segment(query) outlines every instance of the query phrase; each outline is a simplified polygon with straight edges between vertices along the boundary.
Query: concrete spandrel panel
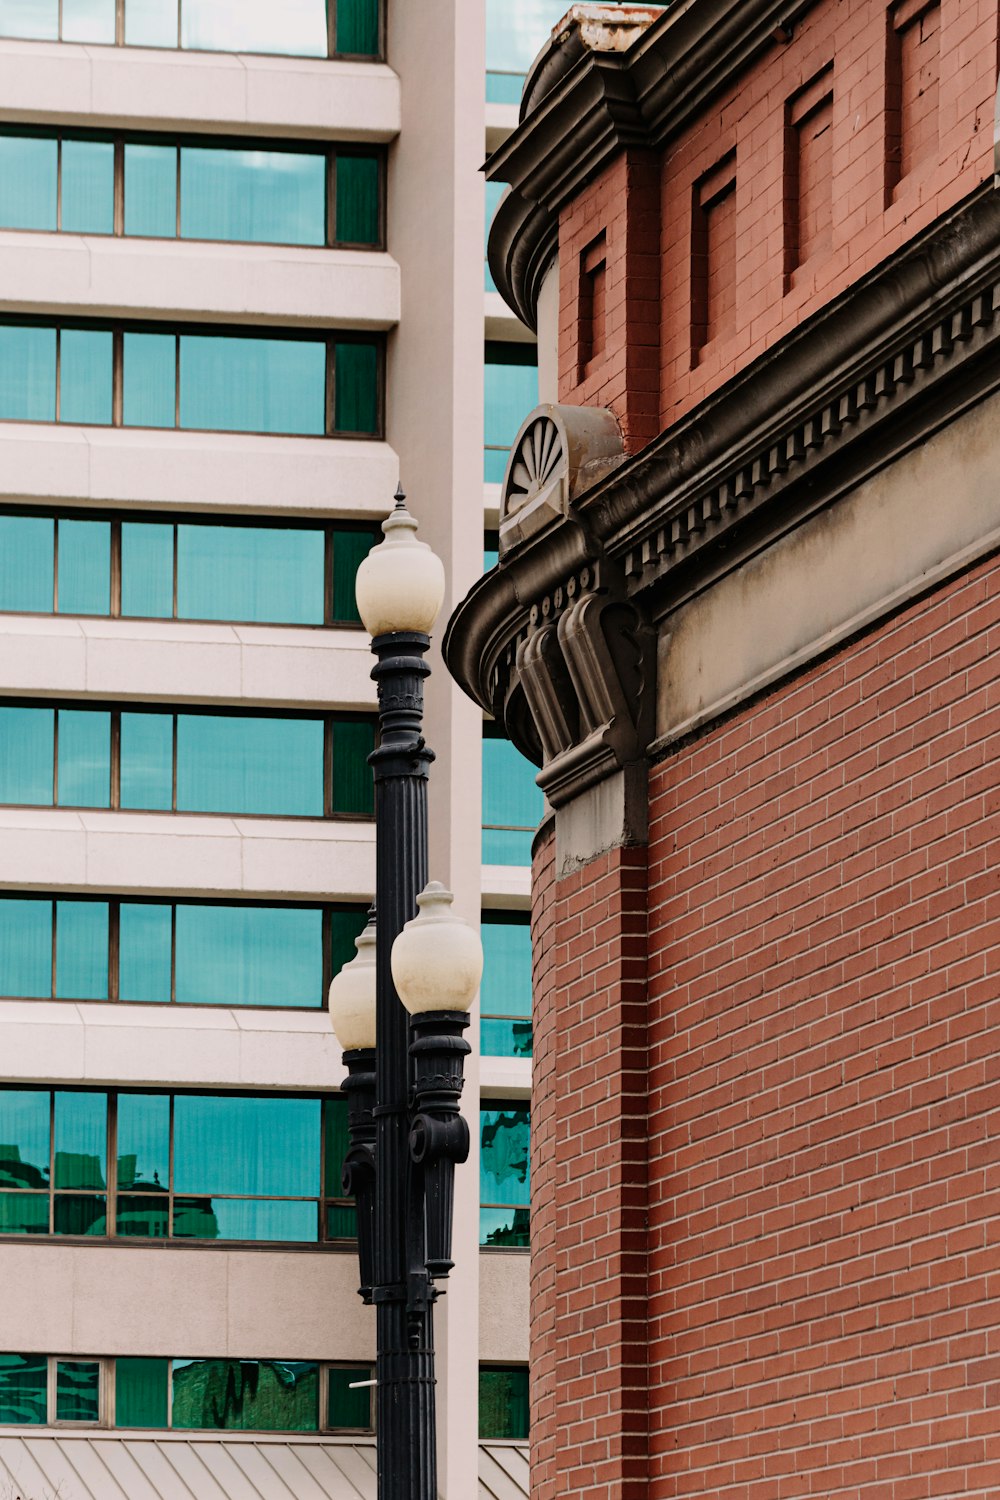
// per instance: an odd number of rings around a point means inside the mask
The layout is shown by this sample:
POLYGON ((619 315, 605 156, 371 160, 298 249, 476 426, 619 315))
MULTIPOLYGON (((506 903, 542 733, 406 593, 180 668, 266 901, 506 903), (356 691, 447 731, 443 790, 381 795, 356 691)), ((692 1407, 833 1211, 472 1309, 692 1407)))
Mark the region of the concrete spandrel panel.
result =
MULTIPOLYGON (((75 1246, 65 1252, 70 1260, 64 1272, 71 1281, 71 1303, 61 1337, 53 1347, 67 1353, 99 1350, 105 1354, 160 1356, 215 1357, 228 1353, 228 1251, 169 1246, 147 1247, 75 1246), (72 1330, 73 1349, 65 1349, 68 1330, 72 1330), (114 1298, 109 1302, 109 1287, 114 1287, 114 1298)), ((261 1292, 271 1256, 261 1250, 261 1292)), ((45 1246, 35 1251, 40 1256, 62 1247, 45 1246)))
POLYGON ((259 823, 254 829, 243 823, 243 886, 245 890, 278 895, 282 892, 300 897, 370 903, 375 889, 375 824, 345 823, 325 824, 320 830, 302 827, 297 836, 282 840, 268 837, 259 823))
POLYGON ((484 905, 512 909, 526 909, 530 906, 531 883, 531 866, 482 865, 482 897, 484 905))
POLYGON ((60 313, 97 317, 183 319, 211 322, 383 331, 394 327, 400 316, 400 270, 393 258, 381 251, 360 252, 207 242, 193 242, 0 230, 0 266, 5 308, 21 312, 49 312, 53 286, 58 286, 60 313))
POLYGON ((43 814, 32 814, 28 809, 5 808, 0 813, 0 887, 9 889, 32 888, 40 890, 81 890, 86 888, 88 880, 87 835, 77 815, 52 811, 48 821, 43 814))
POLYGON ((248 55, 240 59, 246 66, 248 119, 264 119, 278 115, 296 134, 321 135, 347 141, 389 141, 400 131, 401 91, 399 77, 385 64, 297 58, 282 59, 282 67, 274 67, 274 60, 248 55))
POLYGON ((39 616, 25 617, 0 616, 0 691, 7 693, 31 692, 58 693, 79 693, 85 689, 87 670, 87 642, 77 623, 39 616))
POLYGON ((484 1054, 480 1058, 480 1094, 501 1098, 506 1097, 530 1098, 532 1075, 531 1058, 498 1057, 484 1054))
POLYGON ((492 1251, 479 1253, 479 1357, 480 1361, 504 1364, 526 1362, 529 1354, 528 1337, 530 1302, 530 1255, 522 1251, 492 1251))
POLYGON ((392 448, 382 441, 341 438, 305 438, 147 429, 80 428, 0 422, 0 500, 51 500, 74 504, 97 503, 113 507, 197 509, 202 512, 308 516, 314 519, 383 519, 391 508, 399 462, 392 448))
POLYGON ((374 1359, 374 1316, 357 1295, 358 1265, 354 1246, 308 1254, 276 1251, 234 1251, 228 1255, 228 1340, 225 1351, 230 1357, 324 1358, 350 1362, 374 1359))

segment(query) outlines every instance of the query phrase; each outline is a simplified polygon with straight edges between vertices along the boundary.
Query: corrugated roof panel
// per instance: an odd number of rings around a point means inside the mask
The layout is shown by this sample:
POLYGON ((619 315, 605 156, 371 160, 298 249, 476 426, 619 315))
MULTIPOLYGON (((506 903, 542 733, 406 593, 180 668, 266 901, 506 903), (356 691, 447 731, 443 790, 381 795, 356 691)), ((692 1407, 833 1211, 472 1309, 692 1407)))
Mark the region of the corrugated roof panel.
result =
MULTIPOLYGON (((70 1430, 55 1432, 0 1433, 0 1485, 5 1481, 25 1500, 52 1493, 60 1500, 377 1500, 375 1440, 341 1442, 315 1439, 167 1434, 147 1435, 70 1430)), ((512 1445, 480 1444, 479 1500, 526 1500, 528 1493, 527 1449, 512 1445)))

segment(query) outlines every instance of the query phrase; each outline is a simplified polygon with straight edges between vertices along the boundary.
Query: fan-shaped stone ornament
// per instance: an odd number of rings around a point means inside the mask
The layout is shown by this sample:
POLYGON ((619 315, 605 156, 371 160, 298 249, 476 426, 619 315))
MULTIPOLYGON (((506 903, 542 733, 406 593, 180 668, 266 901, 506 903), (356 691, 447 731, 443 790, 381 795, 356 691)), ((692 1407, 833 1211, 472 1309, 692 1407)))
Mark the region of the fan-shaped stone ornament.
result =
POLYGON ((545 404, 536 408, 526 419, 513 443, 501 491, 499 551, 502 558, 568 513, 571 502, 621 463, 624 455, 620 430, 614 414, 606 408, 545 404))

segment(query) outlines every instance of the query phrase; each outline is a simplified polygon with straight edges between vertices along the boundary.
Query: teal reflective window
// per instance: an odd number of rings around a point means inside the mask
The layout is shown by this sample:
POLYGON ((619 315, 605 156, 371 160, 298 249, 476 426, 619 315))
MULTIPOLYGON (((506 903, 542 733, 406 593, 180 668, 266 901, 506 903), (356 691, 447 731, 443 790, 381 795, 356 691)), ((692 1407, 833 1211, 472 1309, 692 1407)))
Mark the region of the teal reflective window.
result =
POLYGON ((111 716, 108 711, 63 709, 58 710, 58 805, 80 807, 108 807, 110 803, 111 781, 111 716))
MULTIPOLYGON (((488 244, 489 232, 500 200, 506 188, 506 184, 499 182, 487 182, 485 186, 485 240, 488 244)), ((488 260, 484 254, 485 278, 485 289, 489 292, 496 292, 497 288, 489 268, 488 260)))
POLYGON ((334 401, 334 427, 339 432, 375 435, 379 428, 378 353, 374 343, 359 342, 338 343, 335 347, 334 401))
POLYGON ((501 865, 530 864, 532 839, 542 816, 543 796, 535 781, 536 768, 499 732, 498 726, 486 724, 483 736, 483 833, 482 856, 484 863, 501 865))
POLYGON ((537 350, 534 345, 490 341, 485 346, 484 396, 484 425, 485 437, 484 478, 487 483, 502 483, 510 448, 523 421, 538 402, 537 350))
POLYGON ((373 1373, 372 1367, 331 1367, 328 1371, 327 1427, 333 1430, 371 1430, 373 1425, 372 1416, 372 1386, 360 1383, 372 1381, 373 1373))
POLYGON ((115 1426, 119 1428, 148 1429, 165 1429, 168 1424, 168 1388, 170 1361, 162 1358, 130 1357, 118 1357, 115 1361, 115 1426))
POLYGON ((109 939, 109 904, 104 901, 61 899, 56 902, 56 972, 55 993, 57 998, 81 999, 106 999, 108 995, 109 939))
POLYGON ((120 806, 125 809, 171 810, 173 801, 173 758, 174 716, 169 713, 147 712, 131 712, 122 710, 120 720, 120 806))
POLYGON ((323 777, 324 726, 321 719, 259 718, 243 715, 177 714, 177 810, 288 816, 322 816, 324 808, 323 777))
POLYGON ((209 1199, 176 1196, 174 1200, 172 1236, 226 1240, 290 1242, 314 1242, 318 1236, 317 1203, 292 1200, 245 1199, 216 1197, 209 1199))
POLYGON ((326 160, 323 154, 202 147, 181 147, 181 236, 195 239, 253 242, 275 242, 315 246, 326 244, 326 160))
POLYGON ((59 34, 59 0, 0 0, 0 33, 4 36, 56 40, 59 34))
POLYGON ((318 624, 324 619, 325 539, 321 530, 194 525, 179 524, 177 528, 177 611, 180 618, 318 624))
POLYGON ((0 1234, 35 1235, 49 1233, 49 1199, 47 1194, 11 1192, 0 1194, 0 1234))
POLYGON ((334 237, 338 243, 376 246, 380 240, 380 166, 377 158, 369 155, 338 153, 335 170, 336 185, 334 237))
POLYGON ((82 521, 60 518, 58 525, 58 613, 106 616, 110 610, 111 568, 111 525, 105 521, 82 521))
POLYGON ((317 908, 177 904, 176 913, 175 1001, 221 1005, 316 1006, 323 1004, 322 912, 317 908))
POLYGON ((124 521, 121 525, 121 612, 124 617, 134 616, 168 618, 173 615, 174 586, 174 526, 169 524, 124 521))
POLYGON ((165 904, 123 902, 119 909, 119 998, 122 1002, 167 1003, 171 1000, 173 926, 172 907, 165 904))
POLYGON ((0 610, 11 611, 52 612, 54 601, 55 521, 50 517, 9 515, 0 517, 0 610))
POLYGON ((63 329, 60 334, 60 395, 59 420, 66 423, 110 425, 112 417, 113 375, 113 334, 109 331, 97 330, 63 329))
POLYGON ((182 428, 320 435, 325 431, 326 350, 323 342, 312 340, 182 334, 180 341, 180 424, 182 428))
MULTIPOLYGON (((124 148, 124 230, 126 235, 174 238, 177 233, 177 147, 126 142, 124 148)), ((131 0, 127 14, 127 25, 132 7, 131 0)))
POLYGON ((57 226, 58 142, 55 136, 32 136, 15 133, 0 132, 0 225, 12 229, 55 230, 57 226))
POLYGON ((97 1424, 100 1416, 99 1394, 100 1390, 100 1367, 97 1361, 61 1361, 56 1361, 56 1419, 60 1422, 71 1422, 97 1424))
POLYGON ((184 0, 181 10, 182 21, 181 46, 192 49, 324 57, 328 54, 326 0, 283 0, 279 7, 267 0, 244 0, 236 7, 231 0, 184 0))
MULTIPOLYGON (((31 998, 48 998, 52 993, 53 979, 52 900, 39 898, 0 897, 0 993, 4 996, 31 998)), ((0 1140, 7 1140, 6 1136, 0 1130, 0 1140)))
POLYGON ((125 44, 130 45, 169 48, 175 48, 178 44, 178 0, 125 0, 125 44))
POLYGON ((123 1092, 118 1096, 117 1119, 117 1170, 119 1191, 165 1193, 169 1185, 170 1127, 170 1098, 164 1094, 136 1094, 123 1092))
POLYGON ((0 325, 0 419, 40 421, 54 421, 56 386, 56 330, 52 328, 16 325, 0 325))
POLYGON ((212 1359, 204 1360, 174 1360, 172 1375, 173 1428, 183 1429, 215 1429, 237 1431, 315 1432, 318 1427, 319 1368, 315 1362, 290 1362, 212 1359))
POLYGON ((480 993, 481 1018, 480 1023, 481 1050, 484 1055, 531 1057, 532 1047, 531 998, 532 961, 529 913, 504 911, 483 911, 481 933, 484 955, 484 967, 480 993))
POLYGON ((62 0, 62 40, 113 45, 115 41, 115 0, 62 0))
POLYGON ((176 376, 177 338, 172 334, 125 332, 123 340, 123 370, 122 375, 123 425, 162 428, 173 428, 176 421, 176 376))
POLYGON ((106 1187, 107 1163, 107 1095, 99 1092, 73 1091, 55 1091, 54 1098, 55 1137, 54 1164, 54 1185, 56 1189, 102 1190, 106 1187))
POLYGON ((0 707, 0 802, 27 805, 53 805, 54 743, 54 709, 13 707, 0 707))
POLYGON ((527 1366, 484 1367, 479 1370, 479 1435, 481 1439, 527 1442, 529 1435, 529 1379, 527 1366))
POLYGON ((379 0, 336 0, 336 30, 335 47, 338 54, 371 57, 378 56, 380 50, 379 27, 379 0))
POLYGON ((50 1096, 47 1090, 0 1089, 0 1188, 47 1190, 50 1172, 50 1096))
POLYGON ((527 1107, 513 1104, 480 1109, 480 1244, 491 1246, 524 1246, 528 1245, 530 1173, 530 1119, 527 1107))
POLYGON ((1 1354, 0 1359, 0 1423, 11 1425, 45 1425, 47 1420, 47 1377, 48 1361, 44 1355, 30 1354, 1 1354))
POLYGON ((174 1135, 174 1189, 178 1193, 266 1197, 318 1197, 320 1192, 317 1148, 320 1124, 320 1101, 316 1099, 182 1095, 175 1098, 174 1135))
MULTIPOLYGON (((62 140, 61 212, 62 231, 92 234, 112 234, 114 230, 114 144, 110 141, 85 140, 67 137, 62 140)), ((111 0, 112 17, 112 38, 113 42, 114 4, 111 0)), ((64 7, 70 0, 63 0, 64 7)))

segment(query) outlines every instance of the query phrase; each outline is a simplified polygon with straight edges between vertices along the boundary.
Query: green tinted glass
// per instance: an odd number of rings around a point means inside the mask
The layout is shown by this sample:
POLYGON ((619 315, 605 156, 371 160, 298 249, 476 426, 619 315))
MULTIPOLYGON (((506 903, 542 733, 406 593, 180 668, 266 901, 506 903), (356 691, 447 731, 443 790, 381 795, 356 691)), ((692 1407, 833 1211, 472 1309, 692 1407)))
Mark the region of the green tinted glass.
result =
POLYGON ((110 45, 115 43, 115 0, 62 0, 62 39, 66 41, 89 42, 110 45))
POLYGON ((170 1362, 165 1359, 133 1357, 118 1357, 115 1362, 115 1426, 122 1428, 166 1428, 168 1420, 168 1387, 170 1362))
POLYGON ((380 166, 378 158, 373 156, 338 153, 335 166, 336 182, 336 196, 334 233, 336 241, 346 244, 377 245, 380 238, 380 166))
POLYGON ((316 1431, 318 1424, 318 1366, 312 1362, 209 1360, 174 1360, 173 1365, 173 1427, 181 1429, 216 1429, 236 1431, 316 1431))
POLYGON ((241 0, 237 5, 231 0, 183 0, 181 46, 195 49, 286 54, 323 57, 327 55, 326 0, 282 0, 281 6, 275 6, 272 0, 241 0))
POLYGON ((542 794, 535 781, 536 769, 507 739, 503 738, 490 726, 485 726, 483 740, 483 862, 495 864, 530 864, 532 840, 543 811, 542 794))
POLYGON ((484 1054, 498 1056, 531 1056, 532 1047, 531 1004, 531 953, 530 920, 526 912, 483 912, 481 934, 484 952, 484 969, 480 992, 481 1015, 480 1030, 481 1049, 484 1054))
POLYGON ((55 1196, 53 1208, 53 1231, 56 1235, 106 1237, 107 1232, 107 1205, 105 1195, 62 1193, 55 1196))
POLYGON ((327 1426, 334 1430, 370 1430, 372 1426, 372 1386, 359 1383, 372 1381, 373 1372, 370 1367, 331 1367, 328 1371, 328 1395, 327 1426))
POLYGON ((336 21, 335 50, 341 54, 374 57, 379 55, 379 0, 336 0, 336 21))
POLYGON ((379 429, 378 353, 375 344, 362 342, 337 343, 335 350, 334 401, 334 426, 337 432, 375 435, 379 429))
POLYGON ((372 719, 334 721, 331 727, 333 742, 333 807, 335 812, 348 815, 372 816, 374 812, 374 787, 372 773, 368 758, 375 746, 375 725, 372 719))
POLYGON ((210 240, 285 243, 319 247, 325 243, 326 186, 326 154, 206 147, 181 148, 181 233, 183 237, 210 240))
POLYGON ((320 1100, 310 1099, 177 1095, 174 1107, 174 1191, 187 1194, 223 1194, 269 1197, 319 1197, 320 1100))
POLYGON ((35 1193, 10 1192, 0 1194, 0 1234, 24 1235, 49 1233, 49 1196, 35 1193))
POLYGON ((173 48, 178 45, 178 0, 125 0, 125 45, 173 48))
POLYGON ((47 1359, 42 1355, 1 1354, 0 1359, 0 1423, 22 1425, 45 1425, 47 1418, 47 1359))
POLYGON ((346 1100, 331 1099, 326 1101, 324 1108, 324 1195, 333 1198, 344 1197, 342 1182, 342 1168, 349 1144, 346 1100))
POLYGON ((123 342, 123 425, 156 428, 173 428, 175 424, 177 337, 172 334, 125 332, 123 342))
POLYGON ((535 346, 517 343, 489 342, 485 345, 484 402, 485 482, 499 483, 503 480, 509 449, 525 417, 538 403, 537 352, 535 346))
POLYGON ((125 1238, 167 1238, 170 1232, 169 1200, 165 1192, 161 1198, 150 1194, 139 1196, 119 1194, 117 1201, 116 1224, 116 1235, 125 1238))
POLYGON ((56 1420, 61 1421, 97 1424, 100 1414, 99 1392, 100 1386, 100 1365, 95 1361, 56 1361, 56 1420))
POLYGON ((358 568, 376 541, 375 536, 368 532, 337 531, 332 540, 333 554, 333 621, 339 623, 360 623, 355 594, 355 585, 358 568))
POLYGON ((54 327, 0 325, 0 419, 54 422, 56 406, 56 331, 54 327))
POLYGON ((367 920, 364 908, 357 908, 331 912, 329 917, 330 929, 330 974, 337 974, 343 966, 356 956, 355 940, 363 930, 367 920))
POLYGON ((529 1401, 528 1370, 526 1366, 484 1367, 479 1370, 479 1436, 483 1439, 527 1441, 529 1434, 529 1401))
POLYGON ((215 1197, 194 1199, 176 1198, 174 1202, 173 1237, 194 1237, 214 1240, 287 1243, 316 1242, 318 1235, 318 1212, 316 1202, 215 1197))
POLYGON ((517 1105, 480 1110, 480 1194, 481 1208, 480 1243, 487 1245, 519 1245, 528 1243, 528 1212, 530 1185, 530 1126, 528 1109, 517 1105))

